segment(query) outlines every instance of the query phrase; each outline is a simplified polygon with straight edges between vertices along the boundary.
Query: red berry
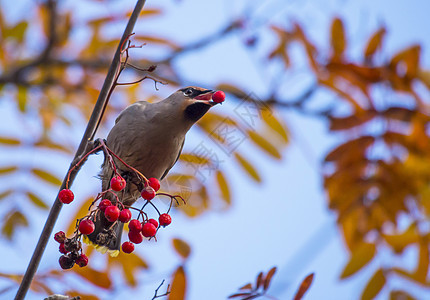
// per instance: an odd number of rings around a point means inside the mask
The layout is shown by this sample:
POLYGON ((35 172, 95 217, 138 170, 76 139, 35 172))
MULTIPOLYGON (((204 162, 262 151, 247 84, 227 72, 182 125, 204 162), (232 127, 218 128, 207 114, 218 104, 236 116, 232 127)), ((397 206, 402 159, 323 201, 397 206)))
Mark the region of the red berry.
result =
POLYGON ((86 220, 82 220, 79 225, 79 230, 81 233, 86 235, 90 234, 94 231, 95 227, 95 226, 92 220, 88 219, 84 219, 86 220))
POLYGON ((65 248, 65 247, 64 243, 61 243, 59 247, 59 251, 60 253, 67 254, 68 252, 65 248))
POLYGON ((57 232, 54 236, 54 240, 58 242, 59 243, 64 243, 64 241, 66 237, 64 232, 62 231, 57 232))
POLYGON ((143 236, 147 237, 151 237, 155 236, 155 235, 157 231, 156 227, 152 223, 148 222, 143 225, 142 232, 143 236))
POLYGON ((170 224, 172 220, 170 215, 165 213, 164 213, 159 216, 159 220, 160 226, 163 226, 164 227, 170 224))
POLYGON ((132 216, 131 211, 128 209, 124 209, 120 212, 119 219, 118 217, 119 221, 120 221, 124 223, 128 223, 130 220, 132 216))
POLYGON ((140 222, 136 219, 134 219, 129 222, 129 230, 131 231, 138 232, 142 230, 142 226, 141 222, 140 222))
POLYGON ((67 204, 71 203, 74 199, 74 195, 72 191, 68 189, 64 189, 59 192, 58 197, 61 203, 67 204))
POLYGON ((73 266, 75 262, 73 258, 72 258, 67 255, 62 255, 59 259, 59 263, 62 269, 71 269, 73 266))
POLYGON ((76 259, 75 264, 76 264, 81 267, 83 267, 87 266, 88 262, 88 257, 84 254, 82 254, 76 259))
POLYGON ((141 193, 142 198, 149 201, 150 200, 152 200, 155 196, 156 192, 155 191, 151 186, 148 186, 144 188, 141 193))
POLYGON ((154 219, 149 219, 148 222, 153 224, 157 229, 158 226, 158 222, 154 219))
POLYGON ((126 182, 125 179, 118 175, 112 178, 110 183, 111 187, 114 191, 121 191, 126 186, 126 182))
POLYGON ((143 240, 143 236, 141 231, 129 231, 128 236, 130 241, 136 244, 138 244, 142 242, 143 240))
POLYGON ((127 241, 122 244, 122 249, 124 253, 128 253, 128 254, 133 252, 135 247, 133 243, 127 241))
POLYGON ((160 183, 158 179, 156 178, 150 178, 148 179, 149 183, 149 186, 153 188, 156 192, 157 191, 160 189, 160 183))
POLYGON ((114 222, 119 218, 120 212, 119 208, 117 206, 111 205, 112 206, 108 206, 105 210, 105 215, 106 219, 110 222, 114 222))
POLYGON ((99 204, 98 207, 101 211, 105 212, 105 211, 107 207, 112 205, 111 201, 107 199, 103 199, 99 204))
POLYGON ((215 92, 212 96, 212 100, 217 103, 221 103, 225 101, 225 93, 222 91, 219 91, 215 92))

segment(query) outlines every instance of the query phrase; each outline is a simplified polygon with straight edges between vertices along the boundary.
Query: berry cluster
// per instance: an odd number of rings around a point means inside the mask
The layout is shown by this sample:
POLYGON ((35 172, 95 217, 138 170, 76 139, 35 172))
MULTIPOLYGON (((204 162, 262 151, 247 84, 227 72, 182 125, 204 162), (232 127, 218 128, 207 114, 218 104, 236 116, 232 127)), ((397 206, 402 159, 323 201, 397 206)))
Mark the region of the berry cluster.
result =
MULTIPOLYGON (((71 238, 67 238, 62 231, 56 233, 54 239, 61 244, 59 250, 62 254, 59 261, 61 268, 66 269, 71 269, 75 263, 82 267, 88 265, 88 257, 82 253, 82 248, 81 237, 92 234, 96 229, 94 222, 100 214, 113 225, 118 222, 128 223, 128 241, 122 243, 121 248, 124 253, 133 253, 135 246, 133 245, 142 243, 144 238, 150 239, 155 238, 158 231, 161 227, 169 226, 172 220, 169 212, 174 200, 178 203, 177 198, 184 200, 179 196, 174 196, 164 193, 158 193, 158 195, 168 196, 172 199, 169 209, 166 213, 161 213, 151 201, 156 195, 160 187, 160 183, 158 179, 154 178, 145 179, 141 194, 142 198, 146 200, 145 204, 139 209, 132 206, 127 206, 122 203, 115 192, 121 191, 126 187, 127 183, 125 179, 117 173, 115 168, 115 175, 110 182, 110 189, 104 191, 98 194, 98 195, 91 205, 89 214, 81 219, 77 220, 75 233, 71 238), (158 212, 158 220, 148 217, 144 210, 149 203, 158 212), (138 212, 138 217, 132 220, 132 209, 138 212), (115 202, 107 199, 109 197, 115 199, 115 202), (91 210, 94 205, 95 209, 91 210)), ((59 199, 62 203, 67 204, 71 203, 74 198, 73 192, 68 189, 62 189, 59 194, 59 199)))

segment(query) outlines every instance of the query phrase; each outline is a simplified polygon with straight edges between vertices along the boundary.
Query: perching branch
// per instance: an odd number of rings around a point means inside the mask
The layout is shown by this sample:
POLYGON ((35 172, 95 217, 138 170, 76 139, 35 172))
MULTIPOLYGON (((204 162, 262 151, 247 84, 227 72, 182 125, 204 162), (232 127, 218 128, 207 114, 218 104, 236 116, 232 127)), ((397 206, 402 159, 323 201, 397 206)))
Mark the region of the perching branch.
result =
MULTIPOLYGON (((126 46, 126 41, 131 34, 138 17, 146 1, 147 0, 138 0, 120 41, 114 56, 107 75, 103 85, 81 141, 74 158, 69 168, 69 171, 92 147, 92 140, 97 130, 97 126, 102 118, 106 106, 108 102, 109 92, 114 83, 116 75, 121 63, 120 59, 122 51, 126 46)), ((41 259, 52 231, 62 207, 62 203, 58 200, 58 195, 53 204, 30 261, 25 274, 15 297, 15 299, 24 299, 39 265, 41 259)), ((80 166, 72 171, 69 178, 69 184, 71 185, 80 169, 80 166)), ((60 191, 66 187, 67 174, 60 188, 60 191)), ((53 0, 49 2, 56 3, 53 0)))

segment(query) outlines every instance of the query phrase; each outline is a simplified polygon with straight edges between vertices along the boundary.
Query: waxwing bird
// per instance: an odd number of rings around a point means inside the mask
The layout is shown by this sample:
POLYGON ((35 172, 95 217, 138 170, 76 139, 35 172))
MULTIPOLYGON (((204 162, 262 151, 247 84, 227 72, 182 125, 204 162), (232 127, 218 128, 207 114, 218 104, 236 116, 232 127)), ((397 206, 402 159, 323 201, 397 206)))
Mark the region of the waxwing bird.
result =
MULTIPOLYGON (((151 103, 144 101, 139 101, 125 108, 117 118, 114 126, 109 133, 106 142, 107 146, 127 164, 133 167, 148 178, 154 177, 161 181, 178 160, 182 150, 186 134, 191 127, 216 103, 210 100, 214 91, 197 87, 187 87, 177 91, 165 99, 156 103, 151 103)), ((118 221, 114 226, 101 214, 97 214, 95 221, 95 231, 89 235, 87 242, 94 245, 101 252, 109 251, 115 257, 119 252, 123 223, 118 221)), ((133 173, 123 164, 114 158, 118 171, 127 181, 126 187, 118 193, 119 200, 125 205, 131 205, 141 196, 138 184, 133 183, 133 173)), ((100 176, 102 180, 102 191, 107 190, 114 172, 107 161, 103 163, 100 176)))

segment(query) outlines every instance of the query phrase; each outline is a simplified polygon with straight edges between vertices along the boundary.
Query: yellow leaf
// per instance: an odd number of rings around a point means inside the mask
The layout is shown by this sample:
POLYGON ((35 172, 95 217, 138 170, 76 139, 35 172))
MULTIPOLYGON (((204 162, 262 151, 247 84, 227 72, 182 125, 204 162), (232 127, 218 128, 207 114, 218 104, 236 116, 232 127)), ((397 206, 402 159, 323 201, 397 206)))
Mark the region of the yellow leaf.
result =
POLYGON ((186 259, 189 257, 191 250, 190 246, 184 241, 180 239, 176 238, 175 237, 172 241, 174 248, 179 255, 183 258, 186 259))
POLYGON ((136 40, 145 43, 150 43, 164 45, 169 47, 173 50, 179 50, 182 48, 177 45, 177 44, 170 40, 154 36, 143 35, 133 36, 133 40, 136 40))
POLYGON ((183 266, 180 266, 174 273, 171 287, 171 291, 168 297, 169 300, 181 300, 185 299, 186 291, 186 275, 183 266))
POLYGON ((21 144, 22 143, 18 140, 13 138, 5 137, 0 136, 0 144, 1 144, 9 146, 17 146, 21 144))
POLYGON ((110 289, 112 287, 112 283, 107 272, 101 272, 91 268, 90 266, 87 266, 83 268, 75 266, 73 269, 74 272, 91 283, 98 287, 106 289, 110 289))
POLYGON ((346 47, 346 43, 344 30, 344 26, 342 20, 338 18, 335 18, 332 23, 331 32, 331 43, 333 50, 334 54, 333 56, 337 58, 341 57, 346 47))
POLYGON ((231 203, 231 197, 230 190, 228 184, 228 182, 225 177, 223 173, 219 170, 217 170, 216 175, 217 182, 219 186, 222 197, 229 206, 231 203))
POLYGON ((93 198, 88 198, 87 200, 82 203, 82 204, 76 212, 71 221, 68 228, 67 229, 66 234, 67 236, 72 235, 75 230, 76 222, 76 220, 83 217, 88 214, 89 211, 88 210, 91 204, 94 200, 93 198))
POLYGON ((184 153, 180 155, 179 160, 189 163, 196 164, 201 164, 203 165, 210 164, 210 160, 202 156, 200 156, 190 153, 184 153))
POLYGON ((386 279, 382 269, 378 269, 367 284, 361 296, 361 299, 366 300, 374 299, 378 294, 384 286, 386 282, 386 279))
POLYGON ((288 134, 286 126, 279 120, 275 117, 273 113, 266 109, 265 110, 261 110, 261 113, 263 121, 275 132, 282 138, 285 143, 287 143, 289 139, 288 138, 288 134))
POLYGON ((1 193, 0 194, 0 200, 1 200, 7 197, 13 193, 13 190, 10 189, 5 191, 1 193))
POLYGON ((59 186, 62 184, 62 181, 54 175, 44 170, 37 168, 35 168, 30 171, 34 174, 34 175, 48 183, 50 183, 54 185, 59 186))
POLYGON ((7 175, 7 174, 15 172, 18 168, 15 166, 8 166, 10 167, 6 167, 0 168, 0 175, 7 175))
POLYGON ((67 291, 65 294, 71 297, 80 297, 80 299, 91 300, 100 300, 100 298, 95 295, 91 294, 87 294, 79 291, 71 290, 72 291, 67 291))
POLYGON ((404 291, 398 290, 392 290, 390 293, 390 300, 414 300, 416 299, 409 294, 404 291))
POLYGON ((57 150, 67 153, 72 153, 72 151, 70 148, 63 146, 65 145, 58 144, 54 142, 48 138, 45 137, 35 143, 34 146, 39 147, 45 147, 50 149, 57 150))
POLYGON ((138 284, 136 277, 140 271, 144 269, 148 269, 148 265, 141 257, 134 253, 126 254, 122 252, 117 257, 113 257, 109 256, 108 259, 108 270, 112 270, 112 267, 120 266, 127 282, 130 286, 134 287, 138 284))
POLYGON ((395 252, 399 253, 403 252, 404 248, 410 245, 418 242, 419 238, 419 236, 417 232, 416 225, 415 223, 414 223, 410 225, 408 229, 403 232, 404 233, 393 235, 383 235, 383 237, 388 244, 392 247, 395 252))
POLYGON ((29 191, 26 194, 30 201, 36 206, 43 209, 48 209, 49 207, 42 199, 33 193, 29 191))
POLYGON ((374 257, 376 252, 376 248, 375 244, 367 243, 363 243, 356 247, 353 251, 349 261, 345 267, 340 277, 343 278, 349 277, 361 269, 371 261, 374 257))
POLYGON ((21 212, 17 211, 10 211, 4 218, 5 220, 3 224, 2 230, 2 234, 8 239, 10 240, 12 237, 15 231, 18 226, 27 227, 28 223, 27 219, 21 212))
POLYGON ((227 93, 231 94, 240 99, 241 98, 246 98, 248 94, 241 89, 234 85, 227 83, 222 83, 216 86, 217 91, 218 90, 221 90, 227 93))
POLYGON ((235 152, 234 154, 237 161, 240 165, 247 173, 251 178, 258 182, 261 182, 261 178, 256 169, 242 156, 239 153, 235 152))
POLYGON ((19 85, 18 87, 17 96, 17 101, 18 107, 21 112, 25 112, 26 110, 28 100, 27 87, 19 85))
POLYGON ((426 283, 427 276, 429 268, 429 258, 430 260, 429 246, 427 242, 421 241, 419 244, 419 258, 416 270, 415 270, 414 274, 420 283, 426 283))
POLYGON ((248 135, 253 142, 263 150, 273 157, 277 159, 281 159, 281 155, 277 148, 274 146, 268 141, 265 138, 258 134, 254 131, 248 130, 248 135))
POLYGON ((382 41, 386 33, 386 29, 385 28, 381 28, 373 34, 369 40, 365 49, 364 54, 366 58, 369 58, 375 54, 377 50, 381 48, 382 41))
POLYGON ((367 149, 369 147, 374 143, 375 139, 373 136, 362 136, 358 138, 350 140, 340 145, 329 153, 326 157, 324 161, 335 161, 345 159, 349 156, 351 156, 354 154, 364 155, 364 153, 367 149))

